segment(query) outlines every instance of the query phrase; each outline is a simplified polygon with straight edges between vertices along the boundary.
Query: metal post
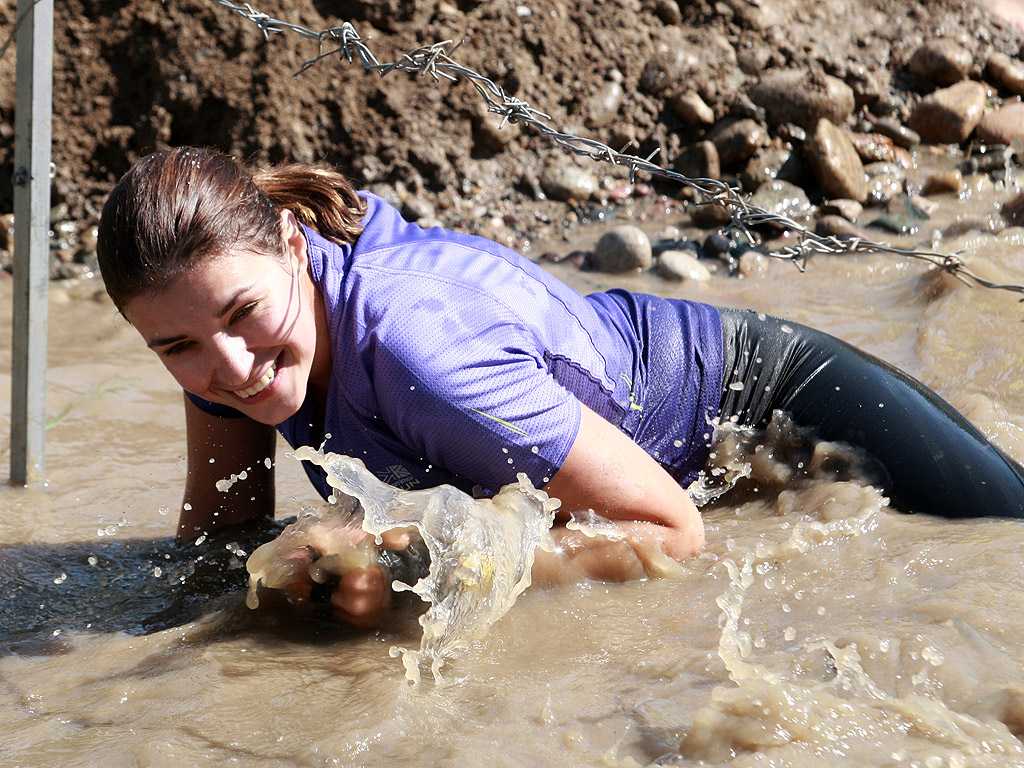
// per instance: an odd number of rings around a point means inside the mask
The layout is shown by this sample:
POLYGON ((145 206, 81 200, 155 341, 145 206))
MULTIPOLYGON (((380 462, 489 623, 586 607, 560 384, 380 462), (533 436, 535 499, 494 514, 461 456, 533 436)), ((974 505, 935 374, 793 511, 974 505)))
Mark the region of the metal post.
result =
POLYGON ((13 305, 11 449, 11 482, 21 485, 44 482, 44 448, 49 256, 52 74, 53 0, 18 0, 17 57, 14 174, 15 245, 13 259, 14 294, 13 305))

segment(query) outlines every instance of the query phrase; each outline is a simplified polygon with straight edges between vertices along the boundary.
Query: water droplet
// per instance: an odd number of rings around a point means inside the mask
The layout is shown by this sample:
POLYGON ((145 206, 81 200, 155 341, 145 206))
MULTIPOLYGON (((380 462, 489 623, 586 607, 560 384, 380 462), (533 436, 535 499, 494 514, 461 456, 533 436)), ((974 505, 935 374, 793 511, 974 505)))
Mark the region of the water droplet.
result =
POLYGON ((206 538, 206 534, 203 534, 198 537, 194 542, 196 546, 198 546, 205 542, 206 538))
POLYGON ((94 556, 89 556, 87 560, 88 564, 94 566, 98 564, 98 558, 94 556))
POLYGON ((63 572, 57 577, 53 579, 53 584, 62 584, 67 578, 67 574, 63 572))
POLYGON ((184 503, 182 508, 186 511, 191 511, 193 507, 190 503, 184 503))
POLYGON ((535 454, 539 453, 539 447, 535 445, 531 447, 531 452, 535 454))
POLYGON ((415 386, 413 385, 411 386, 410 387, 410 391, 414 391, 415 390, 415 386))
POLYGON ((163 572, 162 568, 160 566, 156 566, 153 570, 153 576, 158 578, 162 576, 163 572))
POLYGON ((783 324, 780 326, 780 330, 784 333, 789 334, 793 333, 793 328, 787 324, 783 324))
POLYGON ((272 459, 268 457, 264 459, 264 464, 268 470, 269 469, 272 468, 273 464, 272 459))
POLYGON ((678 440, 674 440, 673 445, 674 447, 679 448, 683 445, 682 441, 677 439, 678 440))
POLYGON ((166 505, 162 505, 159 509, 159 513, 160 515, 165 516, 169 514, 170 510, 166 505))
POLYGON ((740 391, 744 388, 744 384, 741 382, 733 382, 728 385, 728 389, 735 391, 740 391))

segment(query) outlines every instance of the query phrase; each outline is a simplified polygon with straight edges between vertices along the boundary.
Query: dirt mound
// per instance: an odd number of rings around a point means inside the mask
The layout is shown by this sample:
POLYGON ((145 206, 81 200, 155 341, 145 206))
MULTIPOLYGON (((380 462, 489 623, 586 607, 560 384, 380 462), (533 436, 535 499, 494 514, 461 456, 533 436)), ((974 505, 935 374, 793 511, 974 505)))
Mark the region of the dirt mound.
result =
MULTIPOLYGON (((430 201, 439 213, 472 200, 478 212, 535 200, 545 162, 574 163, 566 153, 528 131, 494 130, 499 118, 482 114, 480 97, 469 85, 394 72, 383 78, 332 56, 298 76, 303 63, 318 55, 318 43, 289 32, 265 38, 254 24, 210 0, 136 0, 128 5, 106 0, 61 0, 55 8, 54 197, 77 222, 95 221, 105 193, 134 160, 149 151, 171 145, 194 144, 215 147, 261 164, 289 160, 324 161, 344 168, 362 186, 387 183, 430 201)), ((643 156, 658 148, 664 163, 707 132, 681 119, 672 102, 683 90, 697 92, 718 119, 750 110, 747 92, 766 68, 795 67, 853 82, 861 100, 885 93, 915 93, 923 87, 904 73, 909 53, 928 37, 953 37, 982 62, 992 48, 1017 56, 1021 31, 995 21, 978 3, 959 0, 873 0, 531 0, 488 2, 477 0, 349 0, 300 4, 261 0, 253 5, 273 17, 318 31, 349 21, 381 61, 392 61, 408 50, 441 40, 465 40, 452 57, 550 116, 552 125, 618 147, 633 140, 643 156)), ((15 55, 10 49, 0 62, 0 126, 0 213, 11 210, 15 55)), ((6 37, 15 19, 15 0, 0 0, 0 28, 6 37)))

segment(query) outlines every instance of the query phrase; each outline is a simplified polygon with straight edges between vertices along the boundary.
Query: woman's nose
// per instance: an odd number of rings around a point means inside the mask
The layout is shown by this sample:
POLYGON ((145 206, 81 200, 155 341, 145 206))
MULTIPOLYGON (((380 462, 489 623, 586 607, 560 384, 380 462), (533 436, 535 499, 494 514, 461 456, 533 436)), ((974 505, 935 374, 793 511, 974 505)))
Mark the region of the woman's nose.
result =
POLYGON ((253 356, 248 349, 244 339, 240 337, 223 334, 216 337, 212 346, 215 355, 214 374, 218 384, 228 387, 236 387, 246 383, 252 372, 253 356))

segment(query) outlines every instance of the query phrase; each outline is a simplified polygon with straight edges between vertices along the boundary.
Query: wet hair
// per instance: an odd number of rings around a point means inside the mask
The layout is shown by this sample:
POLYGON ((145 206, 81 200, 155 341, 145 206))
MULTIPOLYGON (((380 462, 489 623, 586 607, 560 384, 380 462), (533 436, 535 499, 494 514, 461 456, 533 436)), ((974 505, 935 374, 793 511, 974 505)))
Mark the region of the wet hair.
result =
POLYGON ((285 165, 253 172, 231 157, 213 151, 184 147, 146 155, 121 178, 104 203, 98 231, 97 255, 106 290, 121 314, 132 297, 159 292, 199 261, 220 256, 236 248, 283 258, 284 246, 280 225, 281 209, 291 210, 299 221, 338 244, 352 244, 363 230, 360 223, 367 207, 343 175, 327 167, 302 164, 285 165))

